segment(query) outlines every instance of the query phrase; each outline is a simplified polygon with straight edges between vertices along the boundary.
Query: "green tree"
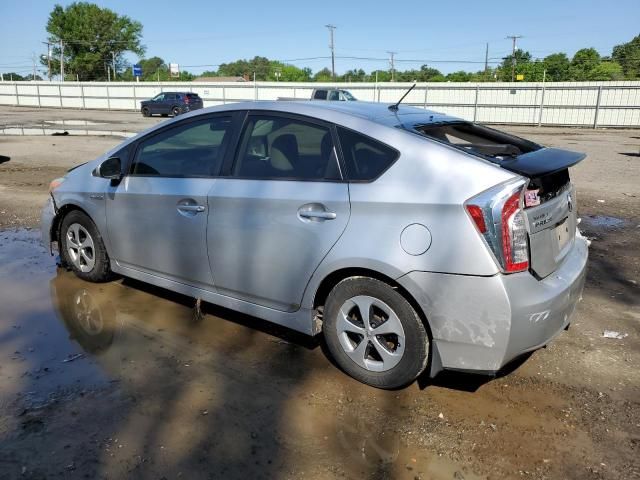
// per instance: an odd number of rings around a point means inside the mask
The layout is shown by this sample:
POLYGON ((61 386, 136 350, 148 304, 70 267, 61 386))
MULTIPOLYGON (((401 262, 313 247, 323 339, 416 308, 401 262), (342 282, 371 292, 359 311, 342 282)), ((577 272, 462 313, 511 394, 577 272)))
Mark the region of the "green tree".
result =
POLYGON ((21 81, 25 80, 25 77, 14 72, 6 72, 8 73, 3 73, 3 77, 5 81, 21 81))
MULTIPOLYGON (((119 15, 111 10, 91 3, 75 2, 65 7, 56 4, 50 14, 46 29, 49 34, 49 42, 53 43, 51 64, 53 73, 60 74, 60 39, 64 46, 65 74, 70 74, 75 79, 77 75, 80 80, 104 80, 108 77, 107 68, 113 65, 115 58, 116 72, 125 68, 124 52, 132 52, 142 56, 145 49, 141 42, 142 24, 123 15, 119 15)), ((47 58, 41 60, 43 65, 47 65, 47 58)))
POLYGON ((624 75, 627 79, 640 79, 640 35, 638 35, 629 42, 615 46, 612 53, 612 59, 616 61, 622 68, 624 75))
POLYGON ((313 75, 313 81, 320 82, 327 82, 332 80, 332 71, 325 67, 313 75))
POLYGON ((500 81, 510 82, 512 79, 512 65, 515 58, 516 72, 517 74, 518 70, 518 66, 523 67, 521 66, 531 61, 531 53, 519 49, 515 51, 515 55, 509 55, 503 58, 503 62, 501 64, 497 69, 497 79, 500 81))
POLYGON ((585 79, 591 81, 600 81, 623 80, 625 77, 623 69, 619 63, 612 61, 603 61, 587 72, 585 79))
POLYGON ((571 65, 570 61, 565 53, 556 53, 546 56, 543 61, 544 67, 547 71, 547 81, 568 81, 570 78, 570 74, 569 70, 571 65))
POLYGON ((585 48, 577 51, 572 58, 570 69, 570 80, 575 81, 584 81, 588 80, 589 72, 599 65, 601 61, 600 54, 593 48, 585 48))

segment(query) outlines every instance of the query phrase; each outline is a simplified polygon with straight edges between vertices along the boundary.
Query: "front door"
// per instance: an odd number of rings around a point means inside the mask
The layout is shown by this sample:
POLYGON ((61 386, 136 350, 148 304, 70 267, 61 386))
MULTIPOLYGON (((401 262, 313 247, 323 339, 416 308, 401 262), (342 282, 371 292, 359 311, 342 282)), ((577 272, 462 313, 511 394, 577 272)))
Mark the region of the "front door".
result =
POLYGON ((227 177, 216 180, 209 195, 209 216, 208 235, 209 257, 217 292, 238 299, 284 311, 298 310, 306 286, 312 274, 343 232, 348 222, 350 211, 348 184, 342 182, 335 152, 331 128, 326 124, 280 114, 250 114, 247 119, 233 166, 228 166, 227 177))
POLYGON ((133 157, 129 173, 117 186, 111 187, 107 193, 107 225, 113 258, 119 265, 202 287, 211 287, 212 281, 206 249, 206 237, 208 206, 207 195, 218 173, 231 133, 231 116, 208 116, 177 123, 157 132, 153 132, 139 142, 133 157))

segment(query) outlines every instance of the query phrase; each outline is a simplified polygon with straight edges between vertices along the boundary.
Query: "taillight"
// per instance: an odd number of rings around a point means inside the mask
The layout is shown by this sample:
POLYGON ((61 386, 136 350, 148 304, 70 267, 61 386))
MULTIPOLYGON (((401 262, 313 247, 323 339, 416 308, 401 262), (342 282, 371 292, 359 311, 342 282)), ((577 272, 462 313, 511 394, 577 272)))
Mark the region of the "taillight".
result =
POLYGON ((526 226, 520 200, 523 192, 526 187, 526 182, 520 180, 496 186, 468 200, 465 204, 465 208, 487 246, 493 254, 503 272, 508 273, 513 273, 527 270, 529 266, 529 255, 526 226))
POLYGON ((479 206, 475 205, 466 205, 467 210, 469 213, 480 233, 484 234, 488 231, 485 223, 484 216, 482 210, 479 206))
POLYGON ((501 215, 502 235, 502 246, 505 263, 504 267, 507 272, 516 272, 528 269, 529 261, 528 253, 527 234, 524 219, 520 204, 521 190, 508 198, 503 207, 501 215))

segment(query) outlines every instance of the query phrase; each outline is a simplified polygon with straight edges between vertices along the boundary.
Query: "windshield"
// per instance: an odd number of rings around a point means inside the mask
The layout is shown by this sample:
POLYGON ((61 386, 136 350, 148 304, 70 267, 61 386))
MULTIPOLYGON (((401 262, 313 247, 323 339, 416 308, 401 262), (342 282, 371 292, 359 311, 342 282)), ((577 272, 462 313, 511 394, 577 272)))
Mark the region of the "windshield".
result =
POLYGON ((519 155, 540 149, 540 145, 518 137, 470 122, 459 121, 452 122, 418 125, 414 127, 417 132, 428 137, 466 151, 499 160, 510 157, 515 157, 519 155))
POLYGON ((349 92, 345 90, 343 90, 342 93, 344 97, 347 101, 356 101, 357 99, 349 92))

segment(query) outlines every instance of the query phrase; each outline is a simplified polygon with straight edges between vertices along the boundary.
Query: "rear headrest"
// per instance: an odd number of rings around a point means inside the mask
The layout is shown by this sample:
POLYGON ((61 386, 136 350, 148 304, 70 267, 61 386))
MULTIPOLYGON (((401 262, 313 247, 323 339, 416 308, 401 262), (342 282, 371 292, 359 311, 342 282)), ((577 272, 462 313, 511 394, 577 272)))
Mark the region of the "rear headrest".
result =
POLYGON ((272 167, 278 170, 285 171, 289 171, 293 170, 298 160, 299 153, 298 150, 298 144, 296 136, 292 134, 283 134, 278 137, 272 142, 270 155, 272 167))

